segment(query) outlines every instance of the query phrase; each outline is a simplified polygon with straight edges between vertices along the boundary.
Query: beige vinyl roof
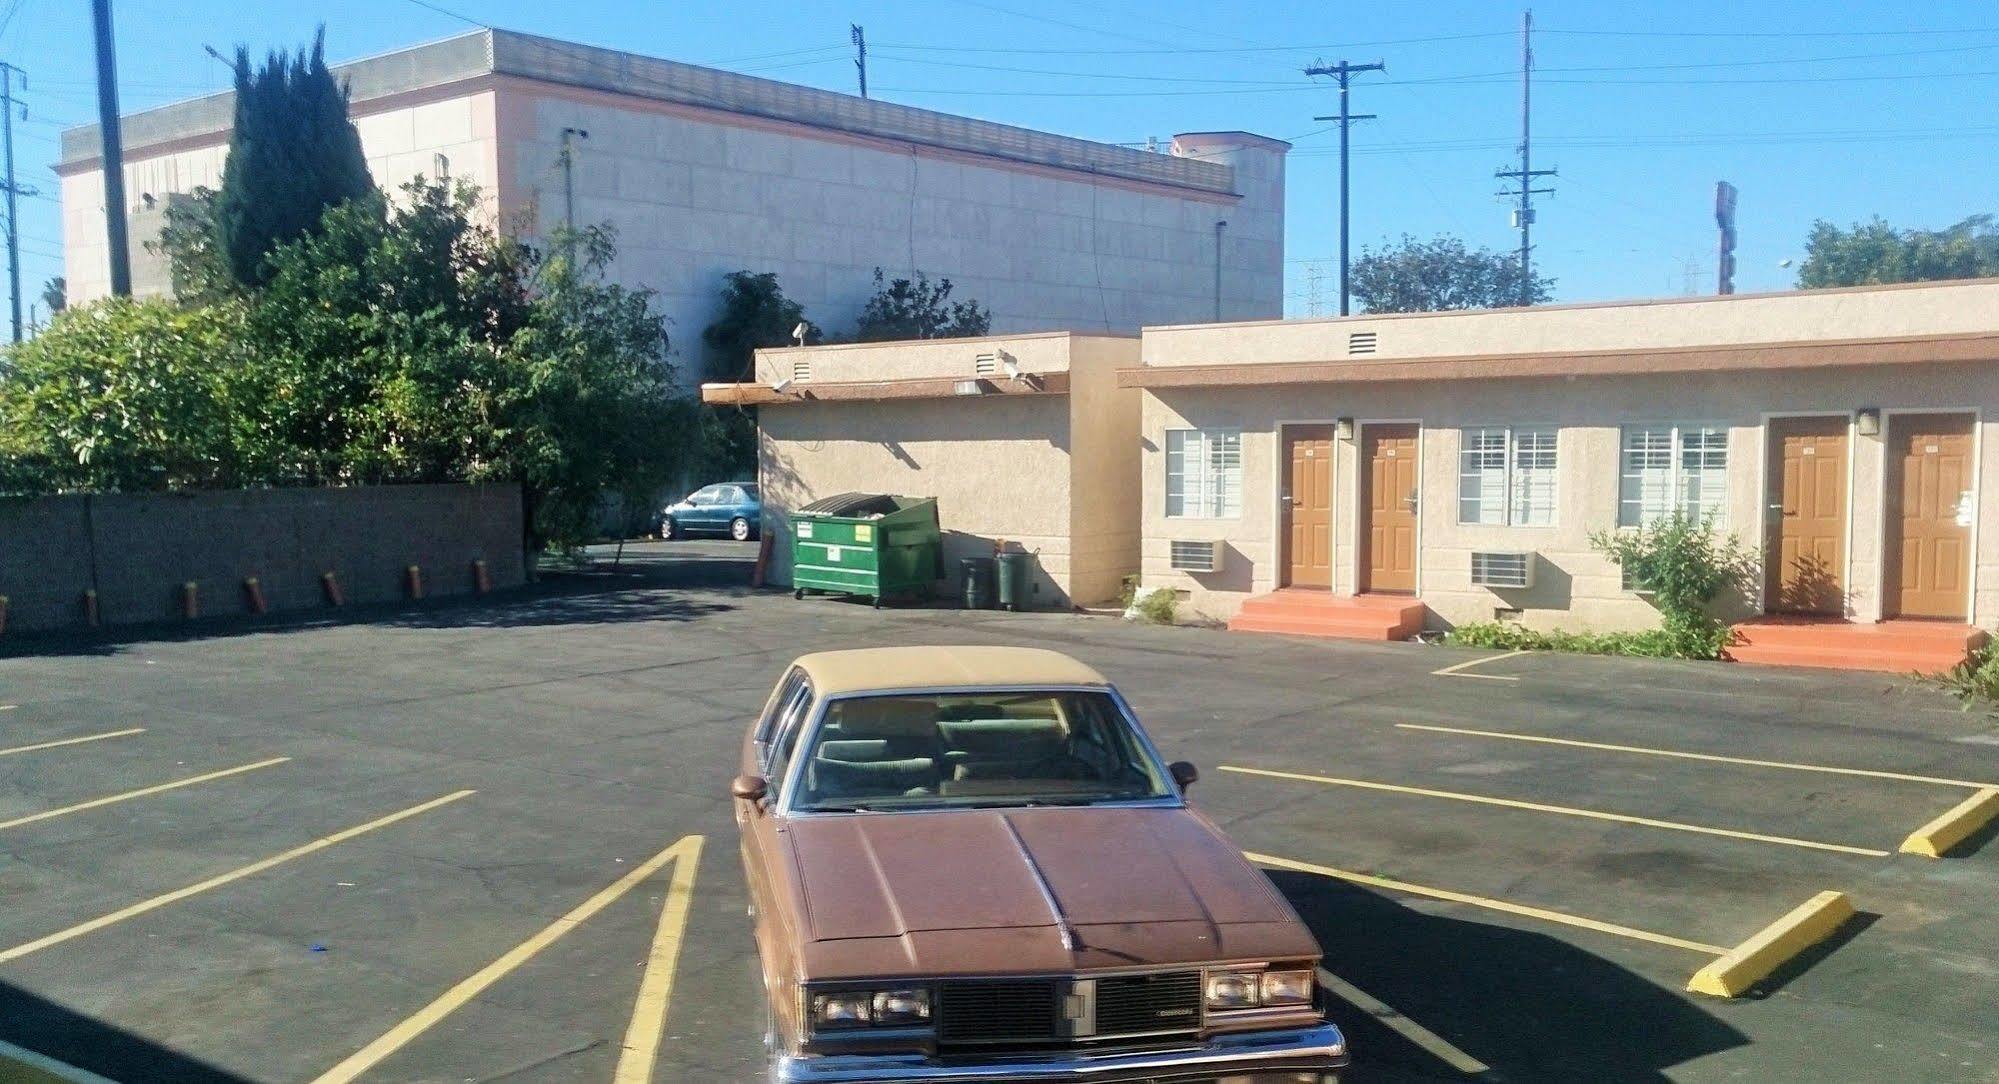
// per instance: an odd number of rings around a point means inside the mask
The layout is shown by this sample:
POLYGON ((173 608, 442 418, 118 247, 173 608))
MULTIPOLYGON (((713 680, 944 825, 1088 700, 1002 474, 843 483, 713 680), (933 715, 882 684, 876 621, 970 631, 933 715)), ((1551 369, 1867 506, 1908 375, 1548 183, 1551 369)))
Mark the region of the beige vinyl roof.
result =
POLYGON ((828 651, 804 655, 795 664, 807 672, 820 696, 919 688, 969 686, 1109 685, 1108 681, 1094 669, 1066 655, 1045 649, 977 646, 919 646, 828 651))

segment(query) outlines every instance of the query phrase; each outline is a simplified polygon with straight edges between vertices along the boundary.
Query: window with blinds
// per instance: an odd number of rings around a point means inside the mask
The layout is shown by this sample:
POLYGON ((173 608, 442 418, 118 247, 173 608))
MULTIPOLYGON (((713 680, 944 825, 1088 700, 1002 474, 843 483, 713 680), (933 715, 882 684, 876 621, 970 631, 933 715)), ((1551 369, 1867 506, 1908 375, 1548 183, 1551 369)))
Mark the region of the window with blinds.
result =
POLYGON ((1176 429, 1166 431, 1166 515, 1170 518, 1238 518, 1241 514, 1241 433, 1236 430, 1210 430, 1176 429))
POLYGON ((1557 495, 1557 432, 1552 428, 1479 427, 1462 430, 1459 496, 1459 523, 1478 525, 1549 526, 1554 524, 1557 495))
POLYGON ((1624 428, 1621 461, 1619 520, 1620 526, 1643 526, 1663 518, 1677 509, 1696 517, 1720 515, 1725 505, 1727 473, 1727 428, 1716 425, 1684 424, 1651 424, 1624 428))

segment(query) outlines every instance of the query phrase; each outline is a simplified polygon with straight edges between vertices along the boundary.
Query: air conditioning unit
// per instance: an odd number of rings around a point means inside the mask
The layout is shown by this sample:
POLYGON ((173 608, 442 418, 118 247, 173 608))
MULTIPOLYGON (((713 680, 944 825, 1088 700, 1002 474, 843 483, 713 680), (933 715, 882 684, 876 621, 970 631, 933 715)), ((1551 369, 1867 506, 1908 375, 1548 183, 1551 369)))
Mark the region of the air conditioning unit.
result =
POLYGON ((1536 554, 1531 552, 1474 551, 1471 555, 1471 580, 1474 585, 1498 589, 1530 589, 1534 586, 1536 554))
POLYGON ((1194 573, 1213 573, 1221 570, 1225 551, 1223 542, 1212 540, 1195 541, 1191 540, 1174 540, 1169 543, 1169 564, 1173 570, 1194 573))

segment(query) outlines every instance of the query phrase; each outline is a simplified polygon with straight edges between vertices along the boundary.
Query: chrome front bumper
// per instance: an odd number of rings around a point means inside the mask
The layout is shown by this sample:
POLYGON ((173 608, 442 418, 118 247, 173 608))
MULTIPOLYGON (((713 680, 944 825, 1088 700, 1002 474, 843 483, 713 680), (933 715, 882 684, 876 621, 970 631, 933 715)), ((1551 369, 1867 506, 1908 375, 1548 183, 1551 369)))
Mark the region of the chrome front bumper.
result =
POLYGON ((784 1084, 859 1084, 864 1081, 921 1084, 973 1081, 1037 1082, 1048 1081, 1088 1082, 1207 1080, 1236 1077, 1251 1079, 1311 1079, 1310 1074, 1331 1074, 1349 1063, 1343 1036, 1333 1024, 1312 1027, 1216 1035, 1197 1045, 1157 1051, 1093 1053, 1081 1050, 992 1056, 975 1060, 968 1057, 933 1058, 922 1055, 869 1055, 783 1056, 778 1059, 774 1079, 784 1084))

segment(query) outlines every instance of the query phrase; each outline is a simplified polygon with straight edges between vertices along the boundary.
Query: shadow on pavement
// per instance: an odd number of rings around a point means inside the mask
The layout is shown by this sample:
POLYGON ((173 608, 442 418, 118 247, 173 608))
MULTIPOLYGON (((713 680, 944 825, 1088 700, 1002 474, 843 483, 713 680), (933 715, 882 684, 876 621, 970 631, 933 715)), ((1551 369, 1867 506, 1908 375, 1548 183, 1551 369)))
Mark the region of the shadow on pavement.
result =
MULTIPOLYGON (((0 1040, 114 1080, 136 1084, 141 1081, 177 1084, 248 1084, 248 1080, 0 981, 0 1040)), ((41 1075, 16 1069, 0 1060, 0 1081, 46 1079, 41 1075)))
POLYGON ((731 589, 748 595, 751 563, 748 557, 694 553, 664 556, 628 555, 614 567, 608 555, 577 568, 542 572, 535 583, 482 596, 460 595, 410 602, 279 613, 264 617, 218 616, 182 623, 119 626, 90 632, 11 634, 0 640, 0 656, 108 656, 144 643, 185 642, 363 624, 400 628, 494 628, 622 623, 644 621, 685 621, 735 608, 724 601, 694 601, 672 592, 682 589, 731 589))
MULTIPOLYGON (((1671 1066, 1747 1043, 1742 1033, 1711 1016, 1682 994, 1555 938, 1532 932, 1420 913, 1382 895, 1337 879, 1272 870, 1270 877, 1320 939, 1327 969, 1493 1068, 1487 1079, 1510 1081, 1664 1081, 1671 1066)), ((1357 1084, 1469 1079, 1363 1011, 1329 996, 1329 1014, 1351 1038, 1355 1068, 1341 1079, 1357 1084)), ((1688 959, 1689 975, 1701 960, 1688 959)))

